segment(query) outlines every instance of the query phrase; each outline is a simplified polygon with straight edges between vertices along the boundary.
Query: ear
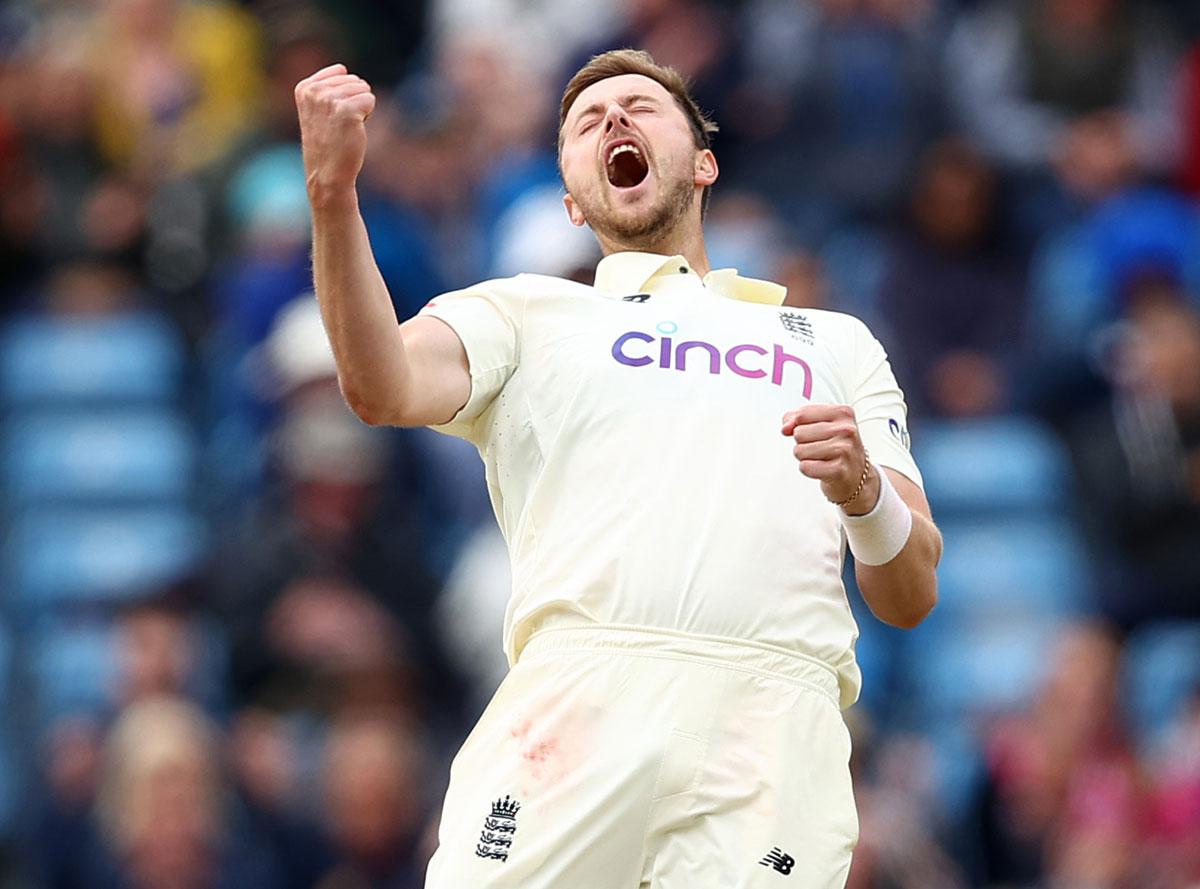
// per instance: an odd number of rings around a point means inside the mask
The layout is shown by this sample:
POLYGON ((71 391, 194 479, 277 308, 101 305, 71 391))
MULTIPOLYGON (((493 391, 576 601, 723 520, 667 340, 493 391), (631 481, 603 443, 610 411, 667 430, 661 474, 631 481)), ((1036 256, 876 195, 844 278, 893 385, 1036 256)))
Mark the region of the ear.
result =
POLYGON ((568 193, 564 195, 563 202, 569 218, 572 224, 578 227, 582 226, 587 222, 581 210, 571 195, 568 193))
POLYGON ((696 186, 708 187, 715 183, 719 175, 719 170, 715 156, 711 150, 705 149, 696 153, 694 179, 696 186))

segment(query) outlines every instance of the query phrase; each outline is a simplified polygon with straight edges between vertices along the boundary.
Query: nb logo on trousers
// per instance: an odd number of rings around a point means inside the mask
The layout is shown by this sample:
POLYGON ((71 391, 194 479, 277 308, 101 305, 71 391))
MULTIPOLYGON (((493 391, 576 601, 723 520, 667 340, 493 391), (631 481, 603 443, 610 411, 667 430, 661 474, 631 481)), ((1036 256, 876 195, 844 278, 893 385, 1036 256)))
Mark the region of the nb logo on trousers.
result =
POLYGON ((779 847, 774 847, 758 864, 771 867, 776 871, 785 876, 790 874, 795 863, 795 859, 791 856, 785 853, 779 847))

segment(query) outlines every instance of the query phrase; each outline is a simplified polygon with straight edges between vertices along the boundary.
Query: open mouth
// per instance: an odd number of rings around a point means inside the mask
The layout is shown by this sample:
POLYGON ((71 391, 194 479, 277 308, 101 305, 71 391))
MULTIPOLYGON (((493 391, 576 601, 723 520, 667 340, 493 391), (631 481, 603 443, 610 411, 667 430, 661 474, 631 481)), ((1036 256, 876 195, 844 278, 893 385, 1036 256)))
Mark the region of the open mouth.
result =
POLYGON ((628 188, 636 186, 644 180, 648 173, 648 164, 638 146, 631 142, 622 142, 609 147, 606 162, 606 170, 609 183, 618 188, 628 188))

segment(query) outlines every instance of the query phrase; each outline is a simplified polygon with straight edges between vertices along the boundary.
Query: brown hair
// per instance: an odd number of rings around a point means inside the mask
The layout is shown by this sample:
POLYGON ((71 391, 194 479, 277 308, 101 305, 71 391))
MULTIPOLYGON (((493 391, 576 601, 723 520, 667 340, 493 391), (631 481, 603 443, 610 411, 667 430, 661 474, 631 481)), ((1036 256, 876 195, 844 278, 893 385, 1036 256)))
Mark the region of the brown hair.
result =
MULTIPOLYGON (((690 124, 696 149, 710 149, 713 135, 718 131, 718 125, 700 109, 689 91, 689 85, 676 69, 656 63, 651 55, 645 51, 626 48, 605 52, 594 56, 574 74, 565 88, 560 105, 558 137, 558 150, 560 158, 564 135, 564 125, 570 108, 585 89, 605 79, 626 74, 638 74, 654 80, 670 93, 690 124)), ((702 208, 707 206, 709 188, 705 187, 702 199, 702 208)))

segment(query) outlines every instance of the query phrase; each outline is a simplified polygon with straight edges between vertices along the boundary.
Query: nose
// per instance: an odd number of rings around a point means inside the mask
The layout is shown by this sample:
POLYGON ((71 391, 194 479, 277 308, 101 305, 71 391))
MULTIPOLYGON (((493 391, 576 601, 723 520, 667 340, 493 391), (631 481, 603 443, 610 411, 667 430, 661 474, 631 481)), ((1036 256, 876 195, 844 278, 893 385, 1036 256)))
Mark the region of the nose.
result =
POLYGON ((604 123, 604 129, 605 133, 609 133, 618 125, 622 128, 626 129, 630 127, 630 122, 624 108, 615 101, 608 107, 604 123))

